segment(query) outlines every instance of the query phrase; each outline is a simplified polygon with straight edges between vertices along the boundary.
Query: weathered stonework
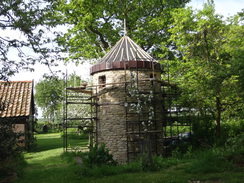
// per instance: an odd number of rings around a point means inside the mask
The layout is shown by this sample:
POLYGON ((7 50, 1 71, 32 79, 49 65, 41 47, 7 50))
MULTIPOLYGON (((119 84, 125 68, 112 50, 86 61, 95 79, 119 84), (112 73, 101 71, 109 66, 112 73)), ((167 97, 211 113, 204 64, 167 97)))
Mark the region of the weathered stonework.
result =
POLYGON ((162 137, 162 126, 161 103, 161 85, 155 81, 161 80, 161 72, 159 71, 154 72, 150 69, 141 69, 139 70, 107 70, 93 74, 93 81, 94 85, 98 85, 97 98, 98 109, 97 136, 96 138, 98 143, 105 143, 110 152, 118 162, 123 163, 135 158, 142 152, 144 147, 142 143, 146 141, 150 143, 150 151, 154 154, 158 154, 162 153, 162 145, 161 141, 162 137), (145 102, 140 104, 142 106, 139 113, 132 105, 137 105, 139 100, 139 102, 145 102), (130 93, 135 87, 140 93, 136 96, 130 93), (102 85, 100 79, 103 78, 103 83, 102 85), (154 97, 149 101, 150 96, 154 97), (152 124, 147 123, 150 120, 152 124), (153 110, 153 112, 149 112, 153 110))

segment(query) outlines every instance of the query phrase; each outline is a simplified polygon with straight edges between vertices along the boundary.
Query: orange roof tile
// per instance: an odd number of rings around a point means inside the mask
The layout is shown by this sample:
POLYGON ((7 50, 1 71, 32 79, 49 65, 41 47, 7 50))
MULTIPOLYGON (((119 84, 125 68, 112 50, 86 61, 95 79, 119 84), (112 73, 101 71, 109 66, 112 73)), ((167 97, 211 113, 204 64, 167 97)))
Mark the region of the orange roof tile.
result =
POLYGON ((33 82, 31 81, 10 81, 8 82, 4 81, 0 81, 0 118, 13 117, 29 116, 30 114, 31 107, 31 103, 33 91, 33 82))

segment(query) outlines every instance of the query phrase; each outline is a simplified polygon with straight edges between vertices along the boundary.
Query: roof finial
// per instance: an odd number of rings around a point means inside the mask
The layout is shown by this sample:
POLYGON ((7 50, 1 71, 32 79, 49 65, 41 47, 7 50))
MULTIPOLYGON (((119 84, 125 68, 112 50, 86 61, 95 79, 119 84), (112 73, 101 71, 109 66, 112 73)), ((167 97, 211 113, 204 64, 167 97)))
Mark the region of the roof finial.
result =
POLYGON ((126 19, 124 19, 124 36, 128 35, 127 34, 126 27, 126 19))

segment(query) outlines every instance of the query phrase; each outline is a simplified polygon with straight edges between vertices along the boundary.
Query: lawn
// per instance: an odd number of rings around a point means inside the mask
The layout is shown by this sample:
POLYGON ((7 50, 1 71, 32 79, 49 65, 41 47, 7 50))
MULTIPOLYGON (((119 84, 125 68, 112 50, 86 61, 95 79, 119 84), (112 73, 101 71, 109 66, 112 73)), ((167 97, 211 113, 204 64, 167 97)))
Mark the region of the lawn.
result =
MULTIPOLYGON (((27 166, 25 168, 23 176, 15 182, 24 183, 31 183, 62 182, 70 182, 75 175, 75 172, 71 170, 72 166, 68 163, 66 159, 62 158, 63 150, 63 140, 60 136, 60 133, 53 133, 49 134, 40 134, 36 135, 37 141, 37 147, 31 152, 27 153, 24 155, 27 162, 27 166)), ((69 138, 69 143, 75 146, 87 143, 87 140, 70 140, 69 138)))
MULTIPOLYGON (((69 161, 67 156, 62 156, 63 152, 63 143, 62 139, 58 133, 54 133, 52 134, 42 134, 36 135, 38 147, 31 152, 25 154, 25 158, 27 162, 23 175, 19 179, 14 182, 19 183, 80 183, 92 182, 111 183, 128 183, 132 182, 135 183, 139 182, 144 183, 152 182, 165 183, 184 183, 195 182, 222 183, 242 183, 244 179, 243 172, 238 169, 238 171, 224 170, 220 172, 211 173, 197 172, 188 169, 197 159, 189 159, 189 161, 180 161, 176 164, 157 172, 118 173, 117 175, 86 177, 80 173, 80 165, 75 164, 74 161, 69 161)), ((88 141, 80 140, 69 140, 74 145, 84 144, 88 141)), ((101 171, 110 171, 104 169, 101 171)))

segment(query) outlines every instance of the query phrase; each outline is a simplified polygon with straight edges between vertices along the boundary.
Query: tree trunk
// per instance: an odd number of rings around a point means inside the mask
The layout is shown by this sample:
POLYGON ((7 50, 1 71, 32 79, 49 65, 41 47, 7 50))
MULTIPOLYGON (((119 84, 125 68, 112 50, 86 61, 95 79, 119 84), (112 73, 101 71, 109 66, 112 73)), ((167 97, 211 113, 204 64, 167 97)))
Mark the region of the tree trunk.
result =
POLYGON ((220 124, 221 120, 221 102, 219 97, 216 97, 216 108, 217 112, 216 125, 216 137, 219 139, 221 135, 221 128, 220 124))

